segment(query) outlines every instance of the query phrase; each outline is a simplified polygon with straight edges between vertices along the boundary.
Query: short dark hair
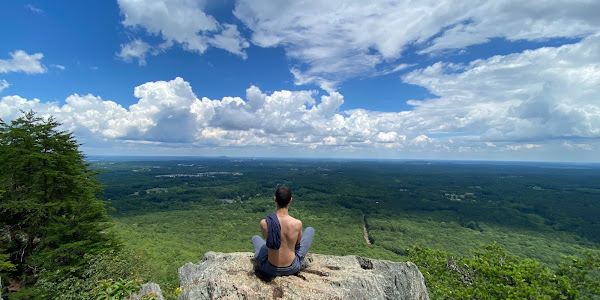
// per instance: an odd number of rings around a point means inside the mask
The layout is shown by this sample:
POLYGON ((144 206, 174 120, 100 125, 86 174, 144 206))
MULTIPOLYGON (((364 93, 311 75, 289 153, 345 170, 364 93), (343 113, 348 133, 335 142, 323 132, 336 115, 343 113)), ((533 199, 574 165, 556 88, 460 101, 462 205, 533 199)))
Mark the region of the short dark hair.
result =
POLYGON ((278 207, 279 207, 283 208, 288 206, 290 202, 292 197, 292 193, 290 189, 288 187, 284 186, 280 186, 276 191, 275 196, 278 207))

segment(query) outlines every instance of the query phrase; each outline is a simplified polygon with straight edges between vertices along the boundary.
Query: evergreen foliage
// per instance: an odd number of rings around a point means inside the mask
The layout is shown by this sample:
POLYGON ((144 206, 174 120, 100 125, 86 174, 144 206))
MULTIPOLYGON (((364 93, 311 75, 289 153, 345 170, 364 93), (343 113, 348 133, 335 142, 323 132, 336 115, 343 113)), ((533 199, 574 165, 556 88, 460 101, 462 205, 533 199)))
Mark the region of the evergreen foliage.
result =
POLYGON ((148 259, 138 252, 124 250, 114 251, 110 250, 99 254, 93 255, 87 254, 84 256, 85 264, 77 273, 73 272, 66 273, 58 271, 52 272, 48 271, 44 271, 41 275, 36 285, 35 293, 37 298, 43 299, 58 298, 62 300, 91 299, 123 299, 126 297, 116 298, 123 293, 130 295, 138 291, 143 281, 140 277, 147 278, 148 271, 145 267, 144 261, 148 259))
POLYGON ((562 263, 558 270, 553 270, 533 259, 524 259, 508 254, 498 244, 492 244, 473 251, 473 257, 459 256, 441 251, 418 247, 407 249, 409 260, 417 264, 425 279, 431 298, 473 299, 591 299, 600 297, 598 285, 598 274, 600 270, 600 253, 586 252, 583 258, 573 257, 562 263))
POLYGON ((41 274, 55 273, 55 278, 61 278, 66 275, 80 276, 86 264, 84 256, 88 254, 97 254, 117 247, 116 239, 112 235, 105 232, 109 225, 104 204, 98 197, 103 189, 93 176, 95 172, 90 171, 77 142, 70 132, 59 130, 60 124, 51 117, 45 118, 38 117, 32 112, 26 112, 23 116, 7 124, 0 120, 0 202, 0 249, 9 255, 7 263, 2 263, 9 276, 22 287, 30 287, 39 279, 41 274))

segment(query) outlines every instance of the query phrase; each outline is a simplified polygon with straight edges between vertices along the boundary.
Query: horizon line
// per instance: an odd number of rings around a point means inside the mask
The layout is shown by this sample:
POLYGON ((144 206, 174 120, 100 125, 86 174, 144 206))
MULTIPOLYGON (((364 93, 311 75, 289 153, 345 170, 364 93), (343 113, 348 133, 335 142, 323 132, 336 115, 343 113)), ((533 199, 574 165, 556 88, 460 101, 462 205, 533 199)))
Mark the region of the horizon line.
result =
POLYGON ((215 156, 191 155, 145 155, 141 154, 137 155, 119 154, 84 154, 86 158, 93 157, 109 157, 132 158, 161 158, 165 159, 170 158, 178 159, 179 158, 188 159, 192 158, 199 159, 219 159, 217 158, 238 159, 267 160, 281 159, 288 160, 338 160, 361 161, 414 161, 437 162, 463 162, 486 163, 531 163, 554 164, 592 165, 600 165, 600 162, 561 161, 523 160, 501 160, 469 159, 441 159, 419 158, 386 158, 352 157, 320 157, 298 156, 237 156, 219 155, 215 156))

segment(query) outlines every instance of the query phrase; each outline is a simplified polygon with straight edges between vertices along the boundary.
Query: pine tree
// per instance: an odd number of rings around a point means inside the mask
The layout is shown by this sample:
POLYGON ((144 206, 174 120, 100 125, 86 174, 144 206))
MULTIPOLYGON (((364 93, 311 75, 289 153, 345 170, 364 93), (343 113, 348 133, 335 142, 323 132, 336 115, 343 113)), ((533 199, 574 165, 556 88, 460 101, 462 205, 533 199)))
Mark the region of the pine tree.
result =
POLYGON ((17 268, 9 275, 24 285, 33 285, 42 270, 75 273, 86 263, 83 258, 85 254, 95 254, 117 247, 116 239, 105 231, 108 225, 105 203, 99 199, 102 189, 86 162, 77 142, 70 132, 59 130, 60 123, 51 118, 39 118, 32 112, 26 112, 23 116, 7 124, 0 120, 0 247, 10 256, 9 262, 17 268))

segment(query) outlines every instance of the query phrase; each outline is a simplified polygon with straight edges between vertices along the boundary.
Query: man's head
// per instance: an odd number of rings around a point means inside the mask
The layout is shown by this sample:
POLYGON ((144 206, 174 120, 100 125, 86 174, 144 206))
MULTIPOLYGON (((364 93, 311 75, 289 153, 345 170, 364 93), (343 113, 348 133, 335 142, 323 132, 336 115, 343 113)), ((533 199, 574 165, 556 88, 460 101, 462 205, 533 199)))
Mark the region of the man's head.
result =
POLYGON ((280 208, 284 208, 288 206, 291 201, 292 197, 292 193, 290 189, 289 188, 285 186, 281 186, 276 190, 275 197, 275 201, 277 202, 277 206, 280 208))

